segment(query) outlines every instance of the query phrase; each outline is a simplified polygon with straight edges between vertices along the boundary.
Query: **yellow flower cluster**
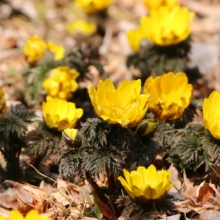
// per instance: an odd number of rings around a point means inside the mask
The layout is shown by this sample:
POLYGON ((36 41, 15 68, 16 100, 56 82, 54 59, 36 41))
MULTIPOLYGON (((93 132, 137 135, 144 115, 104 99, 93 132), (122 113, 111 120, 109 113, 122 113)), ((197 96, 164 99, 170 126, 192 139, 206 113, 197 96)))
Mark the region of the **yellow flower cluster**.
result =
POLYGON ((192 99, 193 95, 193 88, 191 84, 188 84, 188 79, 185 73, 180 72, 175 74, 173 72, 169 72, 169 73, 159 76, 154 79, 151 76, 147 79, 144 85, 144 93, 151 94, 151 98, 149 102, 149 107, 155 115, 159 121, 169 120, 173 120, 177 119, 181 117, 185 109, 190 103, 192 99))
POLYGON ((0 88, 0 113, 1 115, 2 111, 3 113, 6 108, 6 101, 3 90, 0 88))
POLYGON ((79 74, 76 70, 72 69, 73 70, 70 69, 66 66, 62 66, 56 68, 51 71, 50 76, 46 79, 45 79, 43 83, 43 87, 47 94, 47 100, 53 99, 54 98, 58 98, 66 100, 72 97, 72 92, 74 92, 78 88, 78 84, 76 81, 76 80, 79 75, 79 74))
POLYGON ((84 20, 78 20, 78 21, 71 23, 68 27, 68 31, 72 34, 80 34, 86 36, 90 36, 96 32, 97 28, 96 24, 91 22, 87 22, 84 20))
MULTIPOLYGON (((194 13, 189 11, 187 7, 174 6, 171 10, 169 7, 161 6, 156 10, 152 10, 148 16, 144 16, 141 18, 140 25, 138 29, 129 31, 127 34, 129 43, 131 47, 134 51, 138 51, 140 47, 139 45, 141 39, 146 38, 154 44, 161 46, 165 46, 174 45, 179 43, 185 40, 191 33, 191 29, 189 25, 191 21, 194 16, 194 13)), ((153 2, 155 1, 150 1, 153 2)))
POLYGON ((204 99, 203 110, 203 119, 205 128, 208 129, 212 136, 217 139, 220 139, 220 93, 217 91, 213 91, 208 98, 204 99))
POLYGON ((118 177, 118 179, 121 183, 129 195, 133 198, 145 203, 146 202, 160 200, 164 198, 167 194, 171 187, 177 183, 171 184, 170 182, 171 172, 165 171, 166 170, 157 171, 154 165, 150 165, 147 169, 145 167, 141 166, 138 167, 137 170, 131 171, 130 173, 125 169, 123 169, 125 180, 122 176, 118 177))
POLYGON ((100 80, 98 84, 97 90, 91 86, 88 89, 90 98, 95 110, 96 114, 105 121, 110 124, 120 124, 122 127, 129 128, 133 127, 139 123, 143 118, 148 108, 148 104, 149 94, 140 94, 141 90, 141 80, 135 80, 130 82, 126 80, 121 83, 117 90, 111 80, 107 79, 104 81, 100 80))
POLYGON ((48 43, 40 37, 36 35, 32 35, 34 36, 30 36, 26 42, 25 46, 24 47, 23 52, 28 62, 32 64, 39 60, 40 59, 46 54, 47 50, 48 50, 54 54, 54 58, 55 60, 59 60, 63 58, 65 51, 64 47, 53 43, 54 42, 48 42, 48 43))
POLYGON ((165 6, 170 9, 171 9, 175 6, 178 6, 180 1, 178 0, 143 0, 144 5, 151 11, 152 10, 157 10, 159 8, 163 6, 165 6))
POLYGON ((67 128, 71 128, 75 127, 77 120, 82 117, 83 113, 83 109, 79 108, 76 108, 74 103, 68 102, 65 100, 57 99, 57 98, 43 103, 42 108, 44 119, 49 128, 56 128, 58 131, 62 131, 67 128))
POLYGON ((75 0, 75 1, 85 12, 90 13, 95 13, 106 10, 112 3, 113 0, 104 0, 106 1, 100 0, 75 0))
MULTIPOLYGON (((35 210, 32 210, 28 212, 26 216, 24 218, 22 215, 19 211, 15 210, 12 210, 9 215, 8 219, 6 220, 52 220, 51 218, 44 214, 37 214, 39 213, 35 210)), ((0 220, 5 220, 5 218, 1 216, 0 215, 0 220)))

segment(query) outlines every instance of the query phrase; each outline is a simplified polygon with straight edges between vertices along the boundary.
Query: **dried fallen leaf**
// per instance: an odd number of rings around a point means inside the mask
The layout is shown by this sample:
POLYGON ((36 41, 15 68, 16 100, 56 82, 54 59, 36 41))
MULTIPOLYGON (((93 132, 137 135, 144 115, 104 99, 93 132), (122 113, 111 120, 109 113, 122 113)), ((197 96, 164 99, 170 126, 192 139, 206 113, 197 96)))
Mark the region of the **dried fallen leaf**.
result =
POLYGON ((202 205, 204 205, 212 196, 214 192, 213 188, 207 183, 203 182, 204 183, 201 183, 199 188, 198 189, 198 193, 197 202, 202 205))
POLYGON ((41 213, 44 211, 46 205, 46 201, 45 199, 47 195, 45 192, 37 187, 27 184, 22 184, 12 181, 6 180, 2 185, 0 195, 0 203, 1 205, 0 214, 7 218, 6 213, 8 214, 8 211, 13 209, 18 210, 22 213, 27 213, 30 209, 34 209, 41 213))
POLYGON ((194 186, 194 182, 192 180, 188 179, 185 172, 183 174, 183 181, 184 179, 181 190, 181 194, 192 200, 196 202, 196 196, 197 198, 196 191, 198 187, 199 186, 194 186))

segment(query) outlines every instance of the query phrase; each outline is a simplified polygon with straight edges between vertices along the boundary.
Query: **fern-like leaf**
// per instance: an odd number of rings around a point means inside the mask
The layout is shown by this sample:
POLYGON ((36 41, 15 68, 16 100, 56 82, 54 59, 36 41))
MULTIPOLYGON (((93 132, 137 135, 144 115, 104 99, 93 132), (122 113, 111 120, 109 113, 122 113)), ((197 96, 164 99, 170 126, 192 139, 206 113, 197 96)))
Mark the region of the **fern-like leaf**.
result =
POLYGON ((61 143, 61 132, 52 131, 45 126, 43 122, 41 123, 39 123, 39 125, 36 129, 31 131, 27 134, 26 141, 28 146, 27 151, 28 154, 33 155, 41 155, 54 153, 58 151, 61 143))
POLYGON ((18 105, 14 105, 10 106, 11 113, 17 117, 18 118, 22 120, 27 123, 33 122, 34 118, 35 120, 36 115, 34 111, 28 109, 22 104, 16 104, 18 105))

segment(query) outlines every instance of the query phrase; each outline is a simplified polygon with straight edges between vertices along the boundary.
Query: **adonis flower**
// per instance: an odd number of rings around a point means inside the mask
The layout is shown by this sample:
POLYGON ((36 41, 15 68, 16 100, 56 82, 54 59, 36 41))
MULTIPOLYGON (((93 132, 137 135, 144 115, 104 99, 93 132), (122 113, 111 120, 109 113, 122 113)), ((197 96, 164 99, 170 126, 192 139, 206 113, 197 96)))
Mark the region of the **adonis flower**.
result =
POLYGON ((208 98, 204 99, 203 110, 203 115, 204 125, 206 129, 208 129, 212 136, 217 139, 220 139, 220 93, 217 91, 213 91, 208 98))
POLYGON ((64 56, 65 50, 63 46, 59 45, 56 44, 50 41, 49 43, 48 41, 48 48, 54 55, 54 60, 57 60, 55 61, 62 59, 64 56))
POLYGON ((149 102, 149 107, 155 115, 159 121, 168 120, 174 120, 180 118, 185 110, 191 102, 193 93, 193 88, 191 84, 188 84, 188 80, 186 74, 181 72, 174 74, 173 72, 169 72, 169 73, 159 76, 154 79, 151 76, 147 79, 144 85, 144 93, 151 94, 151 98, 149 102))
POLYGON ((151 11, 149 16, 143 16, 141 19, 141 26, 144 36, 148 39, 153 43, 157 45, 164 46, 172 45, 177 44, 183 41, 190 35, 191 31, 189 25, 191 21, 194 16, 194 13, 189 11, 187 7, 182 7, 176 6, 171 10, 167 7, 161 7, 157 10, 153 10, 151 11))
POLYGON ((90 36, 96 32, 97 28, 96 24, 91 22, 87 22, 83 20, 78 20, 78 21, 71 23, 68 27, 68 31, 73 34, 80 34, 86 36, 90 36))
POLYGON ((160 7, 162 6, 166 6, 167 8, 171 9, 175 6, 178 6, 179 4, 179 0, 143 0, 144 5, 151 11, 152 10, 156 10, 160 7))
POLYGON ((42 107, 44 119, 49 128, 55 128, 59 131, 61 131, 67 128, 73 128, 76 124, 77 120, 83 115, 83 110, 80 108, 76 108, 74 103, 68 102, 65 100, 57 99, 57 98, 43 103, 42 107))
POLYGON ((130 45, 133 50, 134 51, 138 51, 140 48, 140 41, 144 38, 146 37, 144 36, 142 31, 139 27, 139 29, 131 30, 128 32, 127 33, 127 37, 130 45))
POLYGON ((148 100, 150 95, 146 94, 140 94, 141 90, 141 80, 135 80, 130 82, 126 80, 121 83, 117 90, 111 80, 107 79, 104 81, 100 80, 98 84, 97 91, 94 87, 90 86, 88 90, 90 98, 95 110, 96 114, 105 121, 110 124, 120 124, 122 127, 129 128, 133 127, 139 123, 143 118, 148 108, 148 100))
POLYGON ((83 8, 84 11, 88 13, 96 13, 104 10, 108 8, 111 4, 113 0, 107 0, 103 1, 101 0, 75 0, 76 3, 82 8, 83 8))
POLYGON ((138 167, 137 170, 131 171, 130 173, 125 169, 123 169, 124 176, 125 178, 119 176, 118 179, 121 183, 129 195, 133 198, 138 200, 142 202, 146 202, 154 200, 160 200, 164 198, 167 194, 171 187, 177 183, 171 184, 170 182, 171 172, 163 170, 159 171, 157 171, 154 165, 150 165, 147 169, 145 167, 141 166, 138 167))
POLYGON ((46 52, 47 48, 47 44, 46 43, 43 39, 38 36, 35 35, 30 37, 29 36, 28 40, 27 40, 23 50, 24 54, 25 55, 28 62, 30 63, 34 63, 44 56, 46 52))
POLYGON ((6 101, 3 90, 0 88, 0 113, 1 115, 2 111, 3 113, 6 108, 6 101))
MULTIPOLYGON (((24 218, 23 216, 20 212, 16 210, 12 210, 9 215, 9 216, 7 220, 52 220, 51 218, 44 214, 37 214, 39 213, 35 210, 32 210, 28 212, 26 216, 24 218)), ((0 220, 4 220, 6 219, 1 216, 0 215, 0 220)))
POLYGON ((72 70, 70 69, 66 66, 60 66, 62 67, 58 67, 52 70, 49 77, 48 78, 44 80, 43 85, 44 90, 47 92, 47 100, 49 100, 53 98, 65 99, 65 100, 69 99, 72 95, 72 92, 76 91, 77 87, 78 89, 78 82, 77 84, 76 79, 79 75, 79 74, 76 70, 72 70))

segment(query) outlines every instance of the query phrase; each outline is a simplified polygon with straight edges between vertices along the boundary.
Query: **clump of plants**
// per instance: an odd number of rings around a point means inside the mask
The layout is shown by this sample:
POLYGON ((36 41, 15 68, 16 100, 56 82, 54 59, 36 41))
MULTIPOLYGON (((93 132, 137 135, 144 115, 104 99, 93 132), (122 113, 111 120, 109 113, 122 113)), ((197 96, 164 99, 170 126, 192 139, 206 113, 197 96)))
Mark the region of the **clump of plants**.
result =
POLYGON ((156 76, 171 71, 175 73, 185 71, 187 66, 188 56, 190 49, 190 36, 191 30, 189 25, 195 13, 189 11, 188 7, 181 7, 178 1, 173 1, 170 3, 167 1, 152 3, 146 1, 143 3, 148 7, 149 15, 141 17, 140 24, 138 28, 127 33, 128 40, 132 49, 135 52, 127 57, 127 67, 133 66, 141 71, 141 76, 142 82, 143 84, 149 75, 156 76))

